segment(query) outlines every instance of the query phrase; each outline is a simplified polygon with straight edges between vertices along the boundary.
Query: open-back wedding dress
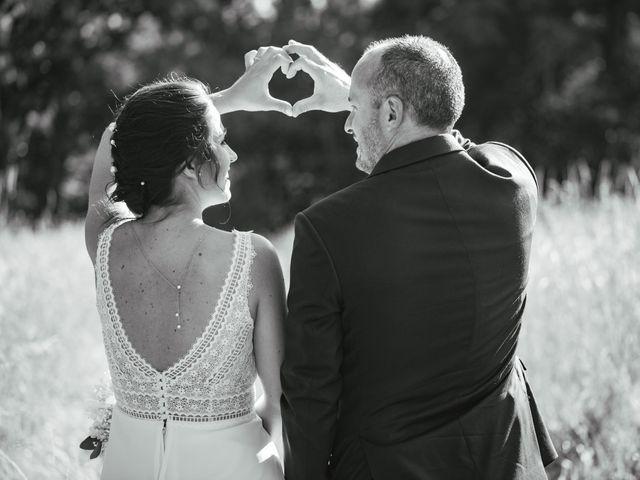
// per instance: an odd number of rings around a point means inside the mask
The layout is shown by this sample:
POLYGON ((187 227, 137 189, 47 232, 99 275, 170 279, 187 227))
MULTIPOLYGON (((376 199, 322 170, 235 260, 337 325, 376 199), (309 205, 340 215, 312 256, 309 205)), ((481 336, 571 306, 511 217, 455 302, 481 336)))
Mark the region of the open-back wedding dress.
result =
POLYGON ((249 232, 235 232, 233 258, 214 311, 204 331, 185 356, 165 371, 157 370, 136 352, 128 338, 119 314, 110 278, 109 255, 113 231, 125 221, 110 225, 99 237, 96 264, 97 304, 101 319, 104 342, 116 400, 101 478, 105 480, 197 480, 202 479, 279 480, 283 478, 281 467, 269 438, 254 410, 256 370, 253 348, 253 320, 250 314, 247 297, 250 283, 250 269, 254 253, 249 232))

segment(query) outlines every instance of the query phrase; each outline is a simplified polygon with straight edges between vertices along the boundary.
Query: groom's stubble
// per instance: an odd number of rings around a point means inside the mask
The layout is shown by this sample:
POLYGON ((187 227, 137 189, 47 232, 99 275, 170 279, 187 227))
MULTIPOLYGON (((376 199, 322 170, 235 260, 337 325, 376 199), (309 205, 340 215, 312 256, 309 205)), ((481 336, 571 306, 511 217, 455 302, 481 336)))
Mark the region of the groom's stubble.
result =
POLYGON ((363 132, 362 139, 358 144, 359 148, 356 163, 356 167, 360 170, 368 174, 372 172, 375 166, 378 162, 385 152, 384 141, 384 134, 377 118, 373 115, 366 128, 363 132))

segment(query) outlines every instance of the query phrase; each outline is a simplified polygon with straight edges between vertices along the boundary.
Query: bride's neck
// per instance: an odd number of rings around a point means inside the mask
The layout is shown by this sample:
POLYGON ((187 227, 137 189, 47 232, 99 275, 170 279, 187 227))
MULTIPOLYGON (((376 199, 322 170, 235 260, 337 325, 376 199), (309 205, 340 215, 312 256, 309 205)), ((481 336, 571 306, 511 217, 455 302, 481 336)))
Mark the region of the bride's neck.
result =
POLYGON ((180 203, 178 204, 163 206, 154 206, 150 207, 147 213, 141 218, 137 221, 144 224, 160 224, 158 223, 177 225, 195 225, 202 224, 202 208, 198 205, 180 203))

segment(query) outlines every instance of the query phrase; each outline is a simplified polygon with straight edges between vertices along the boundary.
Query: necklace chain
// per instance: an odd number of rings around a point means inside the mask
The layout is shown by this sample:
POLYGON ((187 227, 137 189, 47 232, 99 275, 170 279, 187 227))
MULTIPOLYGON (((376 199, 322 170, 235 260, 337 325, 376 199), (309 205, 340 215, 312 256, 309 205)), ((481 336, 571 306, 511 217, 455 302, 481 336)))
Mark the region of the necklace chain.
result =
POLYGON ((196 252, 204 238, 204 231, 201 235, 199 239, 196 243, 190 256, 186 267, 177 284, 175 284, 168 279, 162 272, 149 258, 146 253, 141 240, 132 223, 131 226, 140 251, 147 262, 165 281, 167 283, 176 290, 176 311, 175 315, 176 319, 176 327, 173 332, 176 332, 182 328, 181 319, 181 302, 182 284, 190 268, 196 252))

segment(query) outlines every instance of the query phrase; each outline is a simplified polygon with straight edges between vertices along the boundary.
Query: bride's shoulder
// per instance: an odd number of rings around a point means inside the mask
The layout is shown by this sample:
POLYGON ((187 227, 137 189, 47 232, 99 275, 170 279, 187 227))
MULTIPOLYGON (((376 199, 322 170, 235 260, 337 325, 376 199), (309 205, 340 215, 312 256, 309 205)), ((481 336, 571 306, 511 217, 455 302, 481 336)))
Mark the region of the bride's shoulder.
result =
POLYGON ((281 267, 277 250, 271 241, 261 235, 252 232, 250 235, 253 251, 253 277, 266 276, 270 277, 281 272, 281 267))
POLYGON ((219 230, 213 233, 219 243, 222 239, 223 242, 235 245, 236 251, 240 252, 245 249, 251 261, 251 276, 253 277, 272 274, 274 269, 280 269, 278 253, 271 241, 262 235, 249 231, 244 232, 235 230, 232 232, 221 231, 219 230), (245 241, 241 241, 243 236, 245 241))
POLYGON ((284 297, 284 279, 281 265, 276 248, 268 239, 258 234, 250 233, 250 237, 253 251, 249 282, 252 287, 250 290, 250 303, 252 314, 255 315, 257 304, 262 300, 284 297))
POLYGON ((262 263, 268 262, 271 259, 277 259, 277 253, 276 249, 269 239, 261 235, 257 234, 253 232, 248 232, 255 258, 256 261, 262 263))

